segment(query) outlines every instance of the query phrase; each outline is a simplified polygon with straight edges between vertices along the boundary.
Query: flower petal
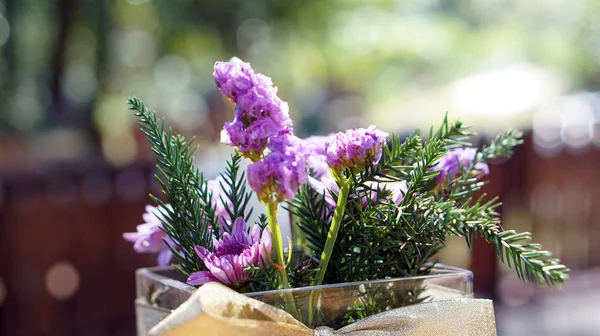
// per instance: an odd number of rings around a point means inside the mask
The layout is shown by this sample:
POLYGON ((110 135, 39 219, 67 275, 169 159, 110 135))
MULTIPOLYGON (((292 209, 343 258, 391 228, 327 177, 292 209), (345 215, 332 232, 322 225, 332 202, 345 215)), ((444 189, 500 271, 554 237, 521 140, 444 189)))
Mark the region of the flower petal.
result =
POLYGON ((270 254, 272 254, 272 239, 270 231, 268 227, 266 227, 263 231, 260 243, 261 247, 260 248, 260 253, 262 256, 263 261, 268 261, 267 258, 267 254, 266 256, 265 250, 270 254))
POLYGON ((204 271, 198 271, 200 272, 195 272, 191 274, 188 278, 186 282, 187 284, 196 286, 205 284, 205 283, 214 281, 218 281, 210 272, 204 271))
POLYGON ((248 243, 247 225, 243 218, 242 217, 238 217, 235 221, 232 228, 232 235, 233 237, 237 242, 248 243))
POLYGON ((251 244, 254 244, 259 242, 260 238, 260 228, 258 225, 254 225, 252 229, 250 234, 251 240, 251 244))
POLYGON ((194 249, 196 253, 201 259, 206 265, 206 261, 207 257, 212 253, 205 248, 201 246, 195 246, 194 249))
POLYGON ((170 262, 173 256, 172 252, 171 251, 168 247, 166 247, 159 252, 157 260, 159 266, 167 266, 170 262))

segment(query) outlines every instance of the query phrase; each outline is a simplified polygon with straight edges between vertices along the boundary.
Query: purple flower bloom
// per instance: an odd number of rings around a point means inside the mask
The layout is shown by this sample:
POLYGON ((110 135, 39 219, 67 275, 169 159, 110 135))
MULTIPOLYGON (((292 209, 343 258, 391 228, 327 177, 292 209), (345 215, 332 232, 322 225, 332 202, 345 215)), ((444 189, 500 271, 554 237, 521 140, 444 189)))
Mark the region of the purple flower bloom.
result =
MULTIPOLYGON (((137 226, 137 232, 124 233, 123 238, 128 241, 134 243, 134 250, 139 253, 158 253, 158 265, 163 266, 167 265, 171 260, 173 255, 163 240, 163 238, 170 242, 170 240, 166 233, 162 230, 161 218, 163 220, 168 219, 166 209, 147 205, 146 208, 146 213, 143 214, 144 223, 137 226)), ((170 209, 169 205, 166 206, 170 209)))
POLYGON ((350 168, 362 168, 368 163, 377 164, 381 158, 382 152, 382 147, 388 134, 379 130, 372 124, 368 129, 352 129, 345 132, 341 132, 336 134, 334 139, 327 141, 325 145, 327 164, 338 172, 347 167, 350 168))
MULTIPOLYGON (((434 180, 434 182, 440 184, 449 179, 454 179, 460 172, 461 168, 468 169, 475 159, 477 151, 475 148, 457 148, 445 154, 439 161, 436 166, 430 169, 439 171, 439 175, 434 180)), ((474 169, 479 171, 479 176, 484 176, 489 174, 489 166, 485 163, 482 162, 475 164, 474 169)))
POLYGON ((330 134, 325 136, 312 136, 302 140, 303 146, 312 153, 310 155, 317 155, 326 156, 326 143, 334 140, 336 135, 337 134, 330 134))
POLYGON ((296 194, 299 186, 308 181, 307 162, 309 154, 302 146, 301 141, 292 135, 288 135, 273 139, 269 145, 271 152, 264 157, 262 161, 255 162, 248 166, 248 179, 250 186, 257 194, 262 201, 271 201, 273 196, 278 203, 293 198, 296 194))
POLYGON ((311 170, 311 175, 316 178, 325 177, 325 179, 329 173, 330 176, 330 168, 326 161, 325 150, 325 143, 330 140, 334 139, 335 135, 331 134, 327 136, 314 136, 301 140, 303 147, 309 152, 309 157, 307 162, 308 166, 311 170))
POLYGON ((266 252, 271 253, 272 249, 272 245, 270 232, 268 228, 264 229, 261 234, 259 225, 255 225, 248 235, 246 222, 240 217, 234 222, 231 234, 225 232, 220 240, 214 242, 214 251, 212 252, 201 246, 196 246, 195 250, 197 254, 203 262, 208 271, 200 271, 191 274, 186 282, 191 285, 201 285, 208 282, 215 281, 230 285, 238 285, 247 280, 249 275, 246 270, 247 266, 253 265, 261 267, 269 261, 266 252))
POLYGON ((253 71, 249 63, 215 62, 214 71, 213 75, 217 86, 224 94, 235 102, 236 102, 238 98, 248 91, 253 86, 252 81, 253 71))
POLYGON ((217 87, 236 104, 234 121, 226 123, 221 133, 221 141, 225 144, 235 147, 245 156, 254 161, 259 160, 263 151, 271 138, 291 133, 292 122, 289 116, 289 109, 288 104, 277 97, 277 88, 273 84, 270 78, 261 74, 255 74, 248 63, 216 62, 214 76, 217 87))

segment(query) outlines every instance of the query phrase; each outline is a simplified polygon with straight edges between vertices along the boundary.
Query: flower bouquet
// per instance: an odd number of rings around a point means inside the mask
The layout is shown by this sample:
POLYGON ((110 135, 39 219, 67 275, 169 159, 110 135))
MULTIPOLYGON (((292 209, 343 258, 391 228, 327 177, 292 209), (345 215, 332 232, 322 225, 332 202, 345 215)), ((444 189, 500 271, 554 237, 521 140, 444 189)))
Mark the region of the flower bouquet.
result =
MULTIPOLYGON (((254 71, 247 62, 216 62, 214 70, 215 83, 222 93, 235 104, 234 120, 225 124, 221 134, 221 142, 236 149, 219 178, 208 181, 195 166, 193 141, 175 134, 135 97, 128 100, 129 108, 134 110, 144 133, 158 159, 158 178, 164 198, 152 197, 158 206, 149 208, 136 232, 123 234, 137 252, 158 253, 158 264, 170 267, 138 271, 138 330, 143 334, 173 309, 180 307, 151 332, 158 334, 168 333, 183 326, 211 330, 211 321, 201 320, 218 314, 221 321, 234 318, 234 330, 220 324, 215 330, 244 333, 256 327, 238 325, 256 310, 278 326, 291 321, 290 327, 353 328, 383 320, 398 326, 406 321, 393 323, 401 307, 410 306, 421 311, 410 316, 426 316, 420 326, 429 325, 428 302, 471 296, 471 272, 437 265, 435 255, 446 245, 446 236, 462 236, 468 245, 476 235, 495 246, 499 259, 514 269, 522 280, 534 280, 543 285, 560 285, 567 280, 569 270, 538 244, 530 243, 530 234, 502 229, 496 209, 500 204, 497 199, 473 198, 486 182, 482 179, 489 173, 487 160, 511 156, 513 147, 521 143, 521 132, 508 130, 480 149, 473 148, 468 139, 474 135, 459 121, 451 123, 445 118, 438 129, 431 129, 426 135, 417 130, 406 138, 384 132, 373 126, 305 139, 295 137, 286 102, 279 98, 270 78, 254 71), (277 214, 280 207, 289 212, 296 243, 283 239, 277 214), (253 210, 249 202, 255 195, 265 208, 253 210), (249 223, 252 211, 264 211, 254 223, 249 223), (241 170, 242 160, 250 160, 245 172, 241 170)), ((462 308, 459 300, 445 312, 453 312, 450 325, 475 308, 462 308)), ((262 334, 271 334, 270 329, 259 329, 262 334)))

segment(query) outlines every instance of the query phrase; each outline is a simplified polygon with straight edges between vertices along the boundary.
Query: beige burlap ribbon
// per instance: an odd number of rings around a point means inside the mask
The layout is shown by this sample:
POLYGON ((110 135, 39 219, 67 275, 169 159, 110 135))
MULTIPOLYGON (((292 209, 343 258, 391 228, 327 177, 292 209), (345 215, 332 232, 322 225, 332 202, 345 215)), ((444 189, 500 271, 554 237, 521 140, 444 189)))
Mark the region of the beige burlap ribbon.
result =
POLYGON ((328 327, 308 328, 284 311, 238 293, 218 283, 208 283, 199 288, 188 300, 152 329, 149 335, 188 336, 266 336, 270 335, 285 336, 384 336, 459 335, 496 335, 493 307, 491 300, 473 299, 459 299, 424 303, 392 310, 377 314, 337 330, 328 327))

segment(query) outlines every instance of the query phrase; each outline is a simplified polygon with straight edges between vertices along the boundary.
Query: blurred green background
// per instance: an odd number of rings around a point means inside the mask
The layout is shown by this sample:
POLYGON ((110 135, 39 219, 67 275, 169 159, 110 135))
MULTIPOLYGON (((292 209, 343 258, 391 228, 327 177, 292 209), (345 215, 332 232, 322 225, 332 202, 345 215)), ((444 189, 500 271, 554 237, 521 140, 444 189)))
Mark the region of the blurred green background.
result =
POLYGON ((310 1, 187 0, 167 1, 5 0, 0 7, 0 124, 6 164, 15 155, 28 161, 82 159, 99 153, 110 162, 122 166, 134 162, 139 155, 133 117, 124 110, 125 97, 136 94, 186 133, 200 134, 202 140, 216 140, 221 123, 230 117, 218 108, 220 100, 211 77, 213 62, 235 56, 252 63, 256 70, 273 77, 283 99, 289 101, 297 132, 306 136, 374 123, 389 131, 403 131, 436 123, 445 112, 476 124, 481 132, 493 132, 508 126, 531 126, 533 113, 552 98, 573 92, 597 90, 600 85, 600 20, 600 2, 583 0, 531 1, 489 0, 470 1, 400 0, 366 1, 353 0, 310 1), (56 151, 44 150, 51 145, 56 151))

